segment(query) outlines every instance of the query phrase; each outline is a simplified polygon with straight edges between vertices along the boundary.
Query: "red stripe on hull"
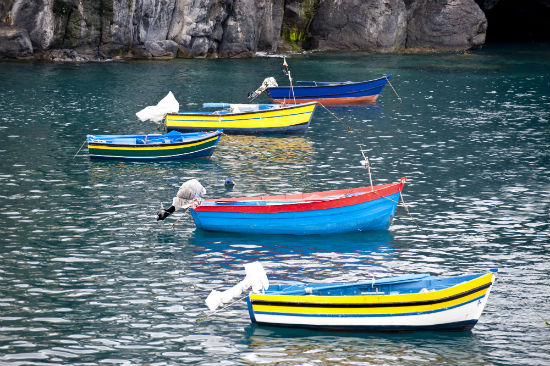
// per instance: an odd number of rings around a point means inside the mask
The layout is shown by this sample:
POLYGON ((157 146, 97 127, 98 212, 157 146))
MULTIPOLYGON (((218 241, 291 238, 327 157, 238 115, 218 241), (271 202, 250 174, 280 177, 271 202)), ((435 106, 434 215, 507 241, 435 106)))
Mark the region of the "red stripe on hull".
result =
POLYGON ((407 178, 402 178, 400 182, 376 186, 374 186, 374 191, 371 191, 371 187, 365 187, 332 191, 289 195, 269 196, 234 198, 224 200, 222 199, 213 199, 205 200, 205 202, 214 202, 225 203, 228 205, 218 205, 214 206, 202 205, 195 208, 196 211, 230 212, 253 213, 266 213, 289 212, 319 210, 347 206, 382 198, 402 191, 407 178), (269 205, 252 205, 248 206, 238 205, 231 205, 232 202, 244 202, 248 201, 257 202, 269 202, 276 203, 282 201, 294 201, 302 200, 309 202, 269 205), (332 196, 353 194, 355 193, 364 193, 347 197, 329 199, 332 196))
MULTIPOLYGON (((375 95, 366 96, 358 97, 336 98, 326 98, 304 99, 300 99, 296 98, 295 101, 297 103, 318 102, 324 105, 350 104, 361 103, 371 103, 376 101, 379 96, 379 94, 375 95)), ((282 99, 276 99, 270 98, 273 102, 281 104, 285 103, 287 104, 294 103, 294 98, 282 99)))

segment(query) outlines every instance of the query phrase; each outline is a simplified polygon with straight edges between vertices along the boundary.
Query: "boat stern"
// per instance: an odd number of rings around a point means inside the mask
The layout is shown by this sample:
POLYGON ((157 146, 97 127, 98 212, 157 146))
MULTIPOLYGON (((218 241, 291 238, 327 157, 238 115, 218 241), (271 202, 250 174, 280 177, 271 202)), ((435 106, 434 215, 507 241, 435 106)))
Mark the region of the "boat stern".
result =
POLYGON ((256 319, 250 298, 250 294, 249 293, 246 297, 247 307, 249 313, 250 319, 252 323, 256 323, 256 319))

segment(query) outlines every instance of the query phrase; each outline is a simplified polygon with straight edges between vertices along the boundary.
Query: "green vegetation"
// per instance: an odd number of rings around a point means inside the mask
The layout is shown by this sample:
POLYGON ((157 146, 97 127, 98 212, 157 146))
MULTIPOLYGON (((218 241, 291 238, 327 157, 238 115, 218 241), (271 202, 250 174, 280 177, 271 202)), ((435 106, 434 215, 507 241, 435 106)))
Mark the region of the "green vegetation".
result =
POLYGON ((285 15, 285 21, 283 24, 281 32, 281 37, 288 42, 291 47, 296 51, 300 51, 303 49, 307 49, 311 47, 311 36, 309 29, 319 7, 320 0, 303 0, 298 14, 289 14, 285 15))

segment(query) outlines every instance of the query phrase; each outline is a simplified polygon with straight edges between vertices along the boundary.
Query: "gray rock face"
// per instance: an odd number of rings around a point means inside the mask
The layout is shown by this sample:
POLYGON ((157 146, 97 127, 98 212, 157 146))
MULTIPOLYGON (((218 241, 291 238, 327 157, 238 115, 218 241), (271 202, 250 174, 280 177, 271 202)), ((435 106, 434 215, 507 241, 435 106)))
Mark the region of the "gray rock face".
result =
POLYGON ((10 13, 12 18, 13 25, 23 28, 27 30, 31 41, 35 51, 40 50, 48 49, 52 44, 56 35, 55 32, 55 18, 53 12, 53 0, 14 0, 10 13))
POLYGON ((177 53, 179 48, 177 43, 171 40, 166 40, 162 41, 149 41, 145 42, 145 50, 150 53, 152 57, 161 57, 174 58, 177 53))
POLYGON ((406 48, 424 48, 458 50, 481 47, 485 41, 487 22, 484 14, 473 0, 422 0, 413 2, 409 12, 406 48))
POLYGON ((94 60, 96 58, 92 57, 85 56, 72 49, 51 49, 53 50, 48 50, 42 53, 42 59, 47 61, 58 62, 84 62, 94 60))
POLYGON ((177 0, 168 33, 168 38, 177 42, 180 47, 180 53, 182 57, 205 57, 209 56, 213 57, 217 56, 218 48, 223 36, 223 26, 233 5, 233 0, 177 0))
POLYGON ((128 0, 120 1, 123 6, 125 2, 127 6, 134 5, 133 18, 134 33, 133 42, 139 44, 144 44, 145 42, 152 41, 166 40, 174 9, 176 4, 176 0, 128 0))
POLYGON ((33 55, 33 48, 28 33, 25 29, 21 28, 2 26, 0 26, 0 58, 26 58, 33 55))
POLYGON ((352 49, 376 51, 389 51, 404 46, 406 36, 407 16, 405 4, 402 0, 372 0, 368 1, 358 0, 341 1, 335 0, 320 0, 317 13, 312 23, 311 28, 315 45, 321 49, 352 49))
MULTIPOLYGON (((394 50, 408 48, 465 49, 481 45, 484 41, 487 26, 484 15, 474 0, 0 0, 0 23, 26 30, 36 57, 57 60, 83 60, 125 57, 167 58, 176 57, 247 57, 260 50, 273 52, 288 46, 283 38, 290 42, 298 41, 292 46, 325 49, 345 49, 389 52, 394 50)), ((496 0, 477 0, 492 5, 496 0)))
POLYGON ((226 20, 222 38, 219 49, 219 53, 221 57, 250 56, 257 50, 258 38, 262 20, 269 17, 266 12, 268 0, 249 0, 234 2, 232 10, 226 20))
POLYGON ((223 57, 250 56, 259 49, 276 50, 276 46, 280 40, 280 32, 283 13, 284 0, 177 0, 167 38, 173 40, 179 44, 181 57, 223 57))

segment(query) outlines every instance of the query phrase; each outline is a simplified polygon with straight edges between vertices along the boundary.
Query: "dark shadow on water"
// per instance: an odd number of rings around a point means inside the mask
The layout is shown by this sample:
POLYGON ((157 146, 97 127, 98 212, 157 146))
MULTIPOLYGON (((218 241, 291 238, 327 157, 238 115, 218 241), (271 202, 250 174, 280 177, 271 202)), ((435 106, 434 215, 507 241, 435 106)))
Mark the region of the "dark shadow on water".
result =
POLYGON ((247 337, 291 338, 328 337, 345 337, 371 339, 386 338, 384 339, 399 341, 416 341, 420 339, 457 340, 471 339, 476 336, 470 331, 421 331, 399 332, 384 332, 340 331, 317 330, 309 329, 280 327, 274 326, 268 326, 251 324, 244 329, 247 337))
POLYGON ((155 160, 150 161, 146 160, 135 160, 113 159, 89 158, 90 164, 90 168, 98 168, 119 167, 137 165, 148 165, 161 166, 166 167, 166 165, 172 165, 179 168, 182 163, 189 164, 200 164, 209 163, 213 162, 210 160, 211 156, 208 157, 201 157, 189 158, 177 159, 155 160))

